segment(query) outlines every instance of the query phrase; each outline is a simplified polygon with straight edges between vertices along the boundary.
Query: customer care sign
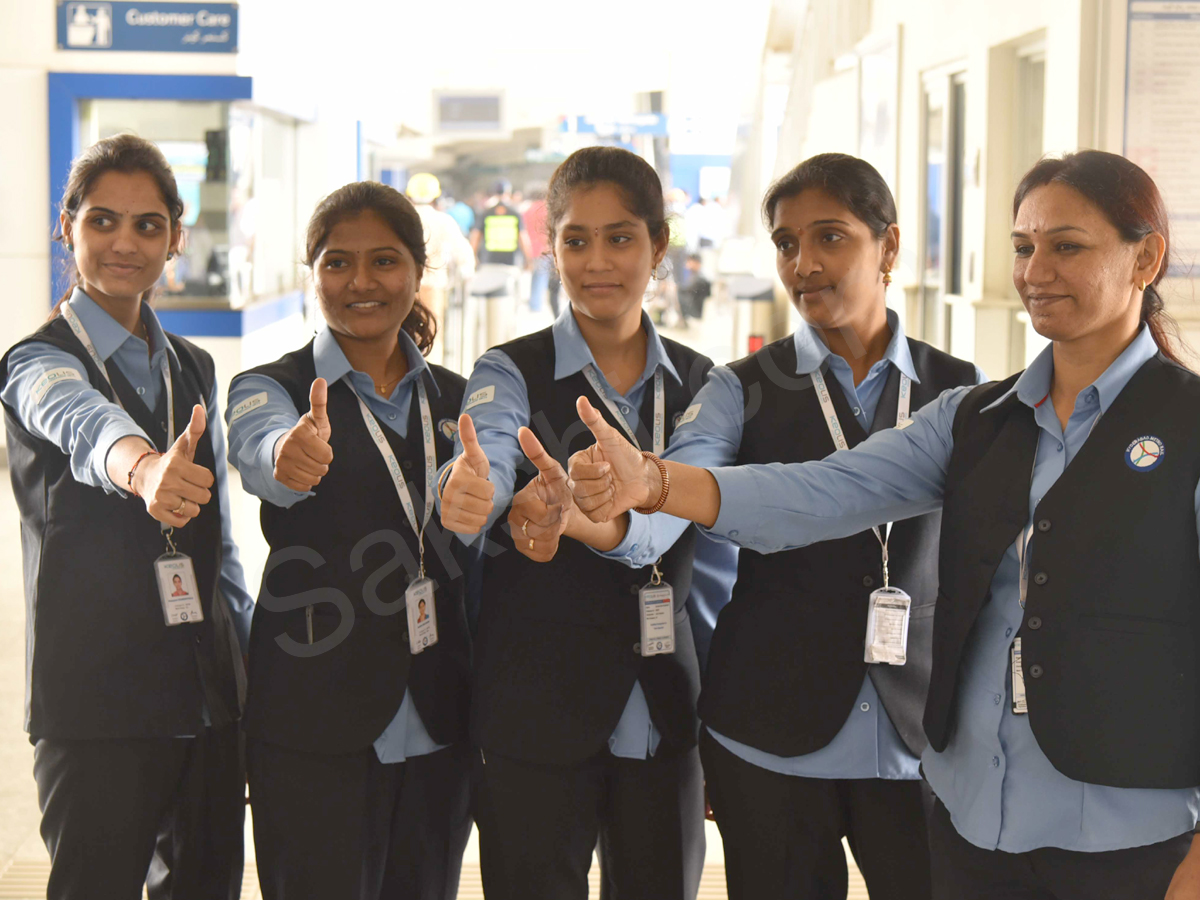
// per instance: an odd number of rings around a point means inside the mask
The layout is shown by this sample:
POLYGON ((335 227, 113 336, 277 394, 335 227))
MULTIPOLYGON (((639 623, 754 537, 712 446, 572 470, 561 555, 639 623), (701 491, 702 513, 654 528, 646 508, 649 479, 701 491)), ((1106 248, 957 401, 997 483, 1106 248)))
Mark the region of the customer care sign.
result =
POLYGON ((71 0, 59 0, 57 7, 57 42, 59 50, 237 53, 238 7, 236 3, 108 2, 75 2, 71 0))

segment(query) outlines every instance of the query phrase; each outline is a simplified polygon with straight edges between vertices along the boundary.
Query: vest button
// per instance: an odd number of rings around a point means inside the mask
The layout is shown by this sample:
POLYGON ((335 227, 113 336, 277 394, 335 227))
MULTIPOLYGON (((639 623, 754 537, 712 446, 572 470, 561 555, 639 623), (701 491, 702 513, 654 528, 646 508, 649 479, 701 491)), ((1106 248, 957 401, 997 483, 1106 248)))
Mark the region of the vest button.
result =
POLYGON ((1039 572, 1034 575, 1034 583, 1040 586, 1046 584, 1049 579, 1048 575, 1044 572, 1039 572))
POLYGON ((629 588, 631 594, 636 595, 640 594, 640 587, 636 584, 631 584, 629 588))
POLYGON ((403 643, 406 644, 408 643, 408 633, 406 628, 401 630, 401 638, 403 643))
POLYGON ((640 642, 635 642, 632 648, 634 653, 640 655, 641 653, 641 646, 640 642))
POLYGON ((168 425, 166 422, 162 422, 161 424, 160 422, 161 428, 161 430, 165 433, 169 432, 168 431, 168 425))
POLYGON ((407 459, 402 461, 402 467, 406 470, 411 470, 413 466, 412 461, 407 459))
POLYGON ((198 644, 202 643, 202 637, 200 634, 196 634, 195 637, 195 642, 198 644))
POLYGON ((1039 664, 1032 664, 1029 669, 1029 673, 1032 678, 1040 678, 1044 672, 1043 667, 1039 664))
POLYGON ((1032 616, 1027 623, 1028 627, 1032 630, 1039 630, 1042 626, 1042 620, 1036 616, 1032 616))
POLYGON ((1037 524, 1037 529, 1041 532, 1048 532, 1051 528, 1051 521, 1048 519, 1041 519, 1037 524))
POLYGON ((864 586, 869 588, 874 585, 874 578, 869 575, 863 577, 862 582, 864 586))

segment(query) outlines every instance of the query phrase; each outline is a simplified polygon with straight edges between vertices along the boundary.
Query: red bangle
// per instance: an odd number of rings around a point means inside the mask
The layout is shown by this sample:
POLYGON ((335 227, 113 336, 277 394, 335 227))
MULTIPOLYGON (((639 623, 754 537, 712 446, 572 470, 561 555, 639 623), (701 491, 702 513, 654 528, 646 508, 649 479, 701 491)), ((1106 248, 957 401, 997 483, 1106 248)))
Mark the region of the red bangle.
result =
POLYGON ((133 486, 133 482, 137 469, 145 458, 152 455, 162 455, 157 450, 151 450, 145 452, 139 456, 128 473, 127 481, 128 487, 131 493, 140 498, 140 495, 133 486))
POLYGON ((645 515, 655 514, 662 509, 667 499, 670 486, 670 480, 668 472, 663 461, 654 454, 648 451, 642 451, 643 457, 653 462, 659 470, 661 483, 661 492, 655 504, 649 507, 634 508, 634 512, 645 515))

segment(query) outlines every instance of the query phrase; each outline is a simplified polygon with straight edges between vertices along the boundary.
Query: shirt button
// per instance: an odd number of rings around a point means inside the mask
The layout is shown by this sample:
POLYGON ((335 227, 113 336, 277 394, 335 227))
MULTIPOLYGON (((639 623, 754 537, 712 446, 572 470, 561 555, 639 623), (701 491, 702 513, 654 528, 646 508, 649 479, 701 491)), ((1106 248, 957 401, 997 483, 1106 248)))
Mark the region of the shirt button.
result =
POLYGON ((1064 445, 1060 442, 1057 446, 1057 450, 1058 452, 1062 452, 1064 448, 1064 445))
POLYGON ((626 406, 621 406, 621 410, 623 414, 629 414, 630 410, 630 408, 626 406))
POLYGON ((138 387, 136 390, 139 396, 143 396, 146 392, 146 391, 145 387, 138 387))
POLYGON ((999 756, 993 756, 992 760, 992 764, 994 768, 998 768, 1000 763, 999 756))
POLYGON ((860 710, 867 713, 870 709, 870 703, 865 701, 860 704, 860 710))
POLYGON ((1044 533, 1050 531, 1052 526, 1050 519, 1041 519, 1037 524, 1037 528, 1039 531, 1044 533))
POLYGON ((858 407, 854 407, 852 411, 855 416, 857 416, 861 415, 861 408, 858 407))
POLYGON ((202 643, 202 637, 200 634, 196 634, 198 635, 195 635, 195 642, 198 644, 202 643))
POLYGON ((1044 572, 1039 572, 1034 575, 1034 583, 1040 586, 1044 585, 1049 581, 1048 575, 1044 572))
POLYGON ((1044 672, 1043 667, 1039 664, 1030 665, 1029 672, 1032 678, 1040 678, 1044 672))
POLYGON ((1039 630, 1042 626, 1042 621, 1039 617, 1035 616, 1028 619, 1028 627, 1032 630, 1039 630))
POLYGON ((632 553, 636 553, 639 549, 639 545, 635 543, 635 544, 632 545, 631 550, 632 553))
POLYGON ((729 533, 731 537, 735 537, 739 534, 738 530, 731 530, 729 533))
POLYGON ((388 415, 388 419, 391 420, 395 420, 398 416, 394 413, 389 413, 388 415))
POLYGON ((165 434, 168 430, 168 426, 166 422, 160 423, 161 425, 161 429, 165 434))
POLYGON ((1013 630, 1012 628, 1007 628, 1005 634, 1006 637, 1011 637, 1013 630))
POLYGON ((1003 699, 1001 694, 994 694, 994 704, 999 705, 1003 699))
POLYGON ((862 582, 865 587, 872 587, 874 583, 873 577, 869 575, 863 577, 862 582))

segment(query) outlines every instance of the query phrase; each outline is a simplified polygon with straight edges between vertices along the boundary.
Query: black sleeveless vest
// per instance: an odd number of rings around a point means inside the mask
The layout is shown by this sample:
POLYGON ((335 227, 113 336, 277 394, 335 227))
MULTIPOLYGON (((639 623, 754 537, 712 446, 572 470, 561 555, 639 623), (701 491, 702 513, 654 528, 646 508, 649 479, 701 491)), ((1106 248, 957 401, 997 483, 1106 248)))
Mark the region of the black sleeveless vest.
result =
MULTIPOLYGON (((263 501, 259 518, 270 550, 252 626, 245 730, 254 739, 321 753, 349 753, 369 747, 394 718, 407 687, 432 739, 446 745, 466 738, 470 651, 463 601, 464 569, 468 552, 453 534, 441 532, 434 514, 425 533, 426 574, 437 582, 436 605, 439 642, 414 657, 409 649, 404 591, 418 570, 418 544, 386 466, 366 428, 354 392, 343 379, 329 385, 328 405, 334 461, 312 495, 285 509, 263 501), (311 605, 312 644, 307 637, 311 605)), ((453 443, 438 423, 456 418, 466 384, 461 376, 434 365, 429 366, 439 391, 428 390, 439 466, 451 457, 453 443)), ((274 378, 289 394, 298 410, 306 412, 316 372, 312 344, 250 372, 274 378)), ((419 404, 414 390, 405 439, 385 426, 382 430, 401 464, 406 482, 424 494, 424 453, 419 404)), ((415 502, 416 515, 423 518, 424 502, 415 502)))
MULTIPOLYGON (((869 665, 862 660, 869 595, 883 585, 881 547, 872 532, 767 555, 743 547, 731 603, 721 610, 713 637, 700 709, 702 721, 723 735, 775 755, 789 757, 815 752, 830 743, 845 723, 868 670, 893 725, 912 752, 918 756, 925 744, 921 723, 929 675, 932 620, 937 587, 937 550, 941 515, 936 512, 893 524, 889 542, 891 582, 912 596, 907 662, 905 666, 869 665)), ((801 462, 823 459, 835 450, 809 375, 797 377, 794 336, 788 336, 731 365, 743 386, 745 424, 736 464, 801 462)), ((974 366, 912 339, 908 343, 919 383, 912 383, 912 412, 935 399, 944 390, 976 381, 974 366)), ((871 433, 895 426, 900 374, 893 365, 878 406, 871 433)), ((867 439, 835 379, 826 376, 831 398, 851 447, 867 439)))
MULTIPOLYGON (((695 532, 690 528, 664 557, 659 569, 674 589, 676 653, 641 657, 638 593, 651 579, 651 566, 636 570, 602 557, 578 542, 564 539, 553 562, 532 563, 512 546, 505 512, 492 530, 490 539, 502 549, 485 562, 472 705, 472 738, 484 748, 502 755, 538 763, 575 764, 601 751, 617 724, 636 681, 641 681, 653 722, 661 736, 658 756, 681 752, 695 745, 698 727, 695 705, 699 690, 699 668, 685 604, 690 588, 695 532)), ((581 372, 555 382, 555 350, 551 328, 499 347, 514 361, 526 381, 532 428, 549 453, 566 468, 570 456, 595 442, 575 410, 576 398, 587 395, 613 427, 618 427, 581 372)), ((666 352, 684 384, 665 376, 666 438, 669 442, 675 417, 686 409, 712 364, 705 356, 664 338, 666 352)), ((639 414, 638 442, 647 450, 653 444, 644 423, 653 422, 653 388, 648 385, 639 414)), ((513 493, 522 489, 537 473, 530 463, 519 471, 513 493)))
MULTIPOLYGON (((1200 785, 1200 565, 1194 496, 1200 473, 1200 378, 1158 356, 1144 364, 1112 403, 1070 465, 1036 507, 1029 563, 1030 583, 1021 636, 1030 725, 1042 751, 1059 772, 1078 781, 1126 788, 1185 788, 1200 785), (1125 461, 1130 443, 1151 434, 1166 446, 1162 463, 1150 471, 1137 471, 1125 461)), ((953 425, 955 441, 946 480, 940 568, 941 586, 934 631, 933 670, 924 723, 933 749, 942 751, 951 738, 962 654, 1002 558, 1028 522, 1029 491, 1039 432, 1032 410, 1013 395, 994 409, 982 411, 1015 384, 1015 377, 975 389, 962 402, 953 425)))
MULTIPOLYGON (((10 473, 21 517, 27 611, 26 730, 33 736, 72 739, 144 738, 199 734, 204 728, 203 707, 207 704, 213 726, 231 725, 240 715, 234 668, 241 664, 230 616, 218 586, 222 555, 220 499, 216 491, 197 517, 173 534, 176 547, 193 560, 204 621, 169 627, 164 622, 154 570, 155 560, 167 550, 159 524, 147 514, 143 501, 82 484, 72 477, 69 458, 55 445, 32 434, 21 422, 16 411, 5 406, 10 473)), ((112 401, 116 398, 161 451, 168 450, 166 391, 161 393, 158 409, 151 413, 116 365, 108 365, 112 389, 64 319, 56 317, 18 345, 34 341, 48 343, 75 356, 90 385, 112 401)), ((185 429, 195 403, 206 405, 216 380, 211 356, 186 340, 168 334, 177 359, 171 361, 176 429, 185 429)), ((208 434, 196 447, 195 462, 213 472, 217 464, 208 434)), ((0 363, 0 378, 7 380, 8 355, 0 363)))

